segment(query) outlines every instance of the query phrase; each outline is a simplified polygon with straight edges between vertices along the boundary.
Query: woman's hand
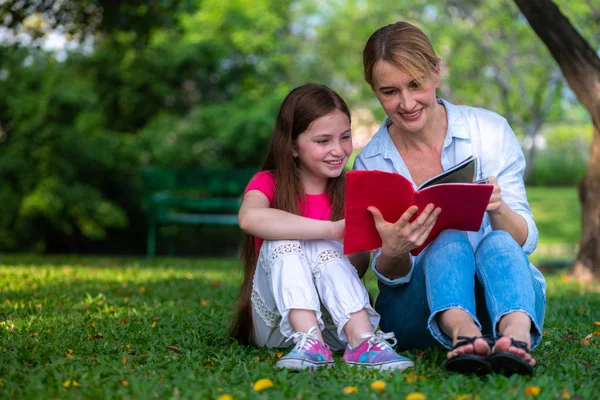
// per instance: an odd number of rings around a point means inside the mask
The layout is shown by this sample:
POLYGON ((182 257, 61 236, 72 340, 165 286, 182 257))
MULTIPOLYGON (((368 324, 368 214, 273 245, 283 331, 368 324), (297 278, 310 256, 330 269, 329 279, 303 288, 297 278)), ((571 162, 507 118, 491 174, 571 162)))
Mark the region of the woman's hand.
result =
POLYGON ((490 184, 493 184, 493 191, 490 198, 486 211, 493 212, 497 211, 501 208, 504 203, 502 200, 502 196, 501 189, 497 181, 496 177, 490 176, 488 179, 490 184))
POLYGON ((439 207, 435 208, 433 204, 428 204, 413 222, 409 222, 412 217, 418 212, 418 207, 414 206, 409 207, 405 213, 394 223, 386 222, 378 208, 372 206, 367 208, 374 217, 376 227, 382 239, 382 253, 389 256, 396 257, 402 256, 414 249, 422 245, 431 231, 441 211, 439 207))

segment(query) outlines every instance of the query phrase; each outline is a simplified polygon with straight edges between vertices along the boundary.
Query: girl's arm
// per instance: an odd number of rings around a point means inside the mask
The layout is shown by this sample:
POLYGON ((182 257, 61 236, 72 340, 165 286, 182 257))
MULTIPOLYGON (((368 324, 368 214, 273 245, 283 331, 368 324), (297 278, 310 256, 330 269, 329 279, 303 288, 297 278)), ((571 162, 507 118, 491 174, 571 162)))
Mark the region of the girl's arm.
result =
POLYGON ((344 221, 324 221, 307 218, 269 207, 269 201, 265 194, 257 190, 250 190, 244 195, 238 217, 239 226, 246 233, 268 240, 285 240, 322 239, 342 241, 344 229, 344 221))

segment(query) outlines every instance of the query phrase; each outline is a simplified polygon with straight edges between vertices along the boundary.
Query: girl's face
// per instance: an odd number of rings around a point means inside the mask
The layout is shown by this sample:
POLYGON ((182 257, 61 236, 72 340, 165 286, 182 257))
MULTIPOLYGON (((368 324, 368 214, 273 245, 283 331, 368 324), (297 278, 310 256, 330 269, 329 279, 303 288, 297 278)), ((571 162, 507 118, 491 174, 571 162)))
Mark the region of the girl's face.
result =
POLYGON ((372 90, 380 102, 385 112, 392 122, 400 132, 411 133, 421 133, 435 115, 434 111, 438 105, 436 99, 436 89, 439 84, 439 71, 436 71, 431 79, 422 79, 420 84, 413 76, 406 73, 389 62, 380 60, 373 67, 373 83, 372 90))
POLYGON ((293 152, 294 157, 298 158, 300 174, 306 194, 316 194, 323 193, 328 179, 340 176, 352 152, 352 143, 350 122, 348 116, 341 111, 336 109, 330 114, 319 118, 312 122, 308 129, 298 136, 293 152))

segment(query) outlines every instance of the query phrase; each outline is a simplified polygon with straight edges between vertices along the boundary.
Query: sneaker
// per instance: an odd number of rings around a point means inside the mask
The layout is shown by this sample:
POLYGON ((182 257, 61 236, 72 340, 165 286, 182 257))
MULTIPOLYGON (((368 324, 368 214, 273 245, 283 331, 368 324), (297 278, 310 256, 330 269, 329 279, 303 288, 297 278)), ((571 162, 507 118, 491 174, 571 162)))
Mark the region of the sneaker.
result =
POLYGON ((414 367, 414 363, 410 360, 396 353, 392 348, 397 342, 393 333, 384 333, 380 331, 375 333, 361 334, 361 338, 367 339, 360 345, 354 349, 348 346, 343 357, 348 364, 366 368, 382 370, 398 370, 402 371, 407 368, 414 367))
POLYGON ((314 369, 321 367, 331 367, 334 362, 330 348, 325 344, 320 341, 316 334, 317 327, 311 327, 307 333, 297 332, 285 341, 293 340, 295 344, 294 348, 286 355, 281 358, 275 365, 278 368, 285 368, 293 370, 314 369))

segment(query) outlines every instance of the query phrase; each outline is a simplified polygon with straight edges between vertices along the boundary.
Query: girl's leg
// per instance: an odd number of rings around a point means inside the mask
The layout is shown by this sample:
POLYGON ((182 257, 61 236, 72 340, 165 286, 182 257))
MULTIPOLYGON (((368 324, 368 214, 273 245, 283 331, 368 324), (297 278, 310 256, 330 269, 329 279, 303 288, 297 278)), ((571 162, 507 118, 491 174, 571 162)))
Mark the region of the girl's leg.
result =
POLYGON ((498 340, 494 350, 508 351, 518 355, 531 365, 535 365, 535 360, 524 350, 511 345, 511 339, 525 342, 528 348, 535 348, 540 343, 545 310, 545 297, 540 284, 534 279, 528 259, 522 249, 506 231, 493 231, 482 240, 476 251, 477 275, 484 289, 486 303, 492 324, 494 336, 506 336, 498 340))
MULTIPOLYGON (((311 369, 333 365, 333 360, 330 349, 324 344, 321 334, 324 325, 321 318, 320 301, 312 279, 312 273, 306 258, 305 250, 300 241, 265 241, 262 246, 255 275, 252 299, 253 308, 265 323, 269 323, 274 330, 277 326, 282 336, 297 343, 293 349, 276 363, 276 367, 292 369, 311 369), (276 317, 270 319, 269 314, 276 317)), ((260 329, 261 324, 255 327, 255 335, 263 335, 255 340, 258 343, 270 338, 269 332, 260 329)))
MULTIPOLYGON (((252 300, 255 320, 259 317, 267 327, 278 330, 283 338, 289 338, 295 332, 306 332, 313 326, 319 327, 318 332, 320 338, 320 330, 324 327, 321 319, 320 301, 312 280, 312 275, 303 250, 299 241, 264 241, 259 256, 253 284, 252 300)), ((255 341, 259 344, 265 341, 260 338, 273 335, 264 329, 260 333, 255 330, 255 341)))
POLYGON ((352 344, 358 344, 364 340, 359 337, 361 333, 373 332, 379 323, 379 316, 371 306, 368 293, 354 268, 343 254, 342 244, 334 241, 312 240, 302 242, 307 250, 307 257, 309 257, 315 285, 322 303, 328 311, 336 327, 338 336, 341 341, 352 344))
POLYGON ((379 317, 370 304, 368 293, 361 281, 355 269, 342 254, 342 245, 332 241, 312 241, 313 259, 313 272, 316 286, 322 302, 331 315, 340 340, 348 341, 349 345, 344 354, 344 358, 348 363, 362 367, 389 370, 403 370, 414 365, 412 361, 397 354, 391 347, 387 340, 395 341, 392 334, 374 333, 379 321, 379 317))

